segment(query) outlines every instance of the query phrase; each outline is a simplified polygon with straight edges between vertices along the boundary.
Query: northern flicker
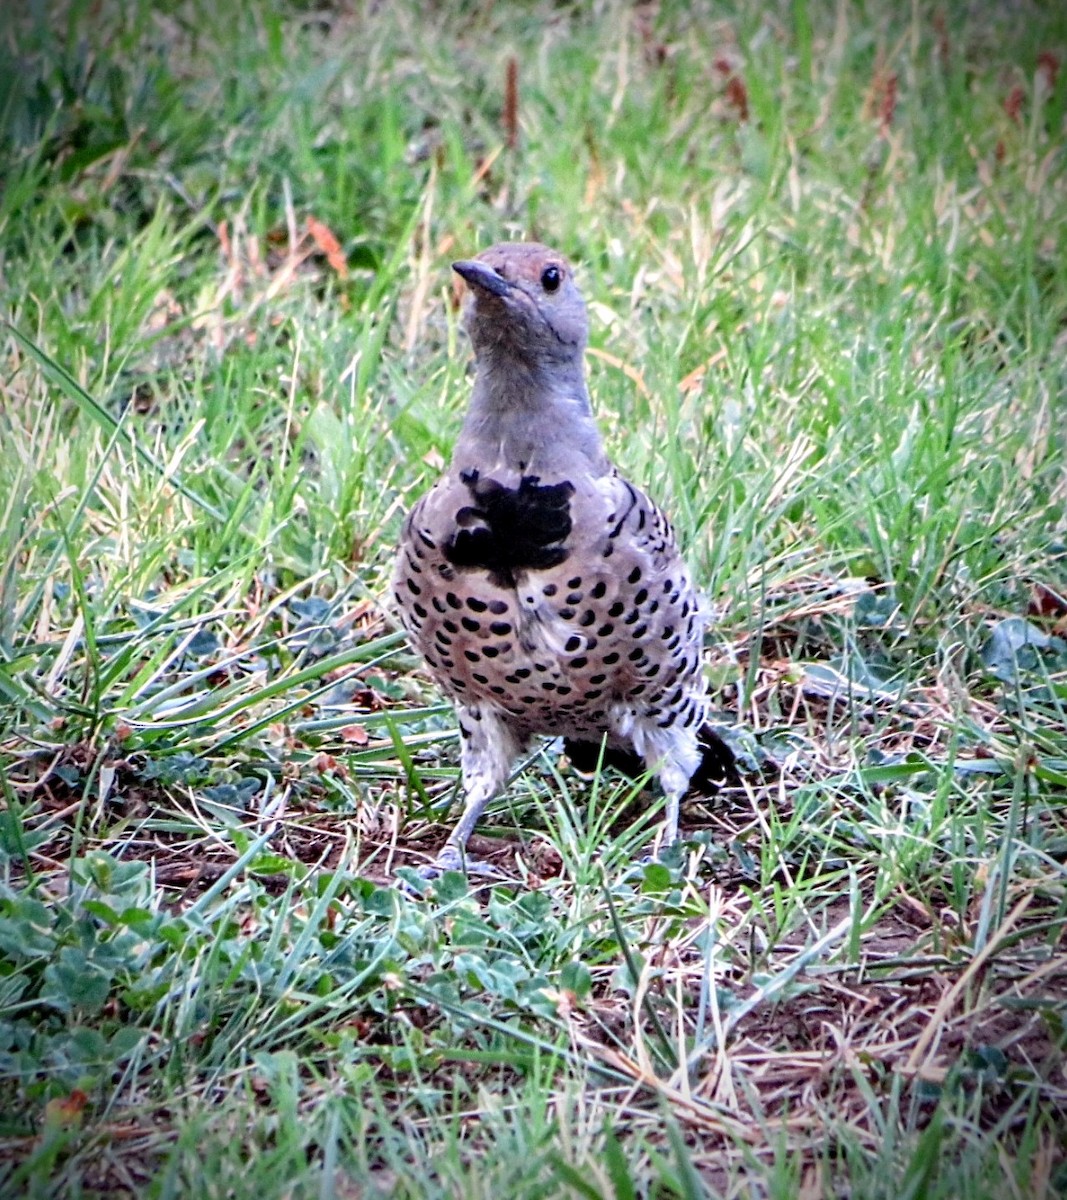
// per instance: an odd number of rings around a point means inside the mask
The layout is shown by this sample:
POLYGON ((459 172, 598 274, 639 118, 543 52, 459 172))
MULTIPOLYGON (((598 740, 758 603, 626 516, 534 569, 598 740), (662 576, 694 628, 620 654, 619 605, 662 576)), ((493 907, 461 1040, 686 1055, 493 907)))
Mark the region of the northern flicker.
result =
MULTIPOLYGON (((461 739, 461 771, 465 808, 429 873, 463 867, 466 842, 485 806, 505 786, 511 765, 536 735, 564 736, 579 758, 589 743, 639 758, 656 774, 667 797, 663 844, 677 838, 680 799, 705 756, 701 743, 707 705, 701 654, 706 616, 664 513, 607 460, 583 378, 588 316, 567 259, 539 243, 498 244, 469 260, 452 264, 469 288, 463 320, 477 359, 473 394, 448 472, 413 507, 403 527, 393 592, 402 622, 440 687, 455 703, 461 739)), ((720 775, 728 774, 731 758, 722 743, 710 744, 720 775)))

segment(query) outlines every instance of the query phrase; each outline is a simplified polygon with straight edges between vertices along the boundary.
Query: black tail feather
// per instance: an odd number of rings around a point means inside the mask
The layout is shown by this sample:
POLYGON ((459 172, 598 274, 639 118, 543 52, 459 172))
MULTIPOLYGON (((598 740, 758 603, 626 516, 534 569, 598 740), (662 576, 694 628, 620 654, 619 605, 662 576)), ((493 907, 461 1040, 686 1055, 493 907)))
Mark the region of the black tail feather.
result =
POLYGON ((722 786, 737 786, 741 782, 736 753, 719 733, 709 725, 704 725, 699 733, 702 761, 690 781, 689 790, 712 795, 722 786))
MULTIPOLYGON (((711 726, 705 725, 700 732, 702 760, 690 781, 689 790, 712 795, 721 787, 738 784, 740 780, 736 755, 724 739, 711 726)), ((603 754, 603 765, 614 768, 630 778, 640 777, 647 769, 644 760, 633 750, 605 746, 603 754)), ((567 738, 564 742, 565 751, 575 769, 581 772, 594 772, 600 759, 600 743, 567 738)))

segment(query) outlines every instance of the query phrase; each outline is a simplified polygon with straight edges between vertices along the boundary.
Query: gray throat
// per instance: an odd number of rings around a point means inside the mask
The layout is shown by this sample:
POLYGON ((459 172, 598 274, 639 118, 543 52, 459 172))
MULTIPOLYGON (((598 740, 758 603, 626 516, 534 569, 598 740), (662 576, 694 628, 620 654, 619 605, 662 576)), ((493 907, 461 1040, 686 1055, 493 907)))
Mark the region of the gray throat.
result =
POLYGON ((508 359, 500 363, 490 356, 480 356, 471 401, 453 457, 453 465, 460 471, 476 468, 489 473, 495 468, 536 475, 550 483, 576 472, 598 476, 609 470, 597 424, 593 416, 580 359, 574 364, 553 362, 549 370, 508 359))

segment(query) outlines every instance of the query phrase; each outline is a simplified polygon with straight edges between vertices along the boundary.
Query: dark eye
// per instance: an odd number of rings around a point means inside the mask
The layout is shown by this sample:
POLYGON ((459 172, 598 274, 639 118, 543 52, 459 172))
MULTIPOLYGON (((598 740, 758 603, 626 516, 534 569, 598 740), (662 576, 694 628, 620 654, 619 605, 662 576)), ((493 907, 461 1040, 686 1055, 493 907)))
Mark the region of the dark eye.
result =
POLYGON ((562 281, 562 274, 559 267, 555 265, 549 265, 543 270, 540 281, 543 288, 547 293, 555 292, 559 287, 562 281))

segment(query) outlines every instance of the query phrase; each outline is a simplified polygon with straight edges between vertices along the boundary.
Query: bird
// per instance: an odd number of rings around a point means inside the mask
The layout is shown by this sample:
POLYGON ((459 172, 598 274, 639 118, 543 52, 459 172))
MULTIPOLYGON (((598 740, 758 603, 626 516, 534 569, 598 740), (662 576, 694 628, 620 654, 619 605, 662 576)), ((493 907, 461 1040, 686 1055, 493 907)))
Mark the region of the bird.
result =
POLYGON ((504 789, 515 762, 537 736, 562 737, 573 762, 594 767, 599 755, 655 773, 666 798, 661 848, 678 838, 680 800, 695 775, 728 780, 734 760, 727 746, 707 728, 708 696, 701 656, 708 614, 664 512, 609 461, 591 404, 584 367, 589 318, 572 266, 562 254, 538 242, 499 243, 451 267, 466 285, 463 323, 476 357, 473 390, 448 470, 414 504, 403 523, 392 591, 399 619, 434 680, 454 704, 458 722, 463 811, 426 875, 475 867, 466 857, 467 840, 488 803, 504 789))

